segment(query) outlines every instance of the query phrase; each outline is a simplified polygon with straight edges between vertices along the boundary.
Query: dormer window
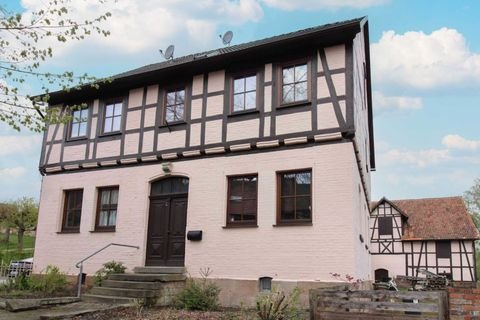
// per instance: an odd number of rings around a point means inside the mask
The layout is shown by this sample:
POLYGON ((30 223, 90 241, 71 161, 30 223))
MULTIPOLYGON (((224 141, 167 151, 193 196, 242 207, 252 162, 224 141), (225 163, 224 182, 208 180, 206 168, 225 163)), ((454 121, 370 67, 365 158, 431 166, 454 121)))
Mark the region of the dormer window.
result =
POLYGON ((308 64, 304 62, 303 63, 291 64, 283 67, 281 71, 281 104, 285 105, 292 104, 305 101, 308 101, 308 64))
POLYGON ((185 88, 167 91, 166 95, 165 108, 164 118, 166 123, 170 123, 181 122, 185 120, 185 88))
POLYGON ((257 78, 255 74, 250 75, 237 77, 233 79, 233 90, 232 92, 233 96, 232 113, 250 110, 255 110, 257 107, 257 94, 256 90, 257 84, 257 78))
POLYGON ((103 133, 110 133, 119 132, 121 129, 123 103, 120 100, 119 102, 109 103, 105 105, 104 124, 103 129, 103 133))
POLYGON ((72 111, 72 118, 70 127, 70 131, 69 138, 78 138, 85 137, 87 133, 87 128, 89 111, 88 108, 83 108, 81 109, 72 111))

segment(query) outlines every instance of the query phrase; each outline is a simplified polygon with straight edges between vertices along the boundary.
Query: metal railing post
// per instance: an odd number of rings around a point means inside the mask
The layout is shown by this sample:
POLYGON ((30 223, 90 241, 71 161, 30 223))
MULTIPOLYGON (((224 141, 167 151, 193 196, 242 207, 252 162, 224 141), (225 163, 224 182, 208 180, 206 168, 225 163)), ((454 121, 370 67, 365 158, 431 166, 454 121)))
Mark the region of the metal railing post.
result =
POLYGON ((125 247, 136 248, 137 250, 141 247, 137 246, 115 243, 111 243, 107 245, 96 251, 85 258, 76 263, 75 266, 80 269, 79 271, 77 289, 77 297, 80 298, 81 296, 82 279, 83 275, 83 262, 84 262, 97 254, 111 246, 116 246, 125 247))

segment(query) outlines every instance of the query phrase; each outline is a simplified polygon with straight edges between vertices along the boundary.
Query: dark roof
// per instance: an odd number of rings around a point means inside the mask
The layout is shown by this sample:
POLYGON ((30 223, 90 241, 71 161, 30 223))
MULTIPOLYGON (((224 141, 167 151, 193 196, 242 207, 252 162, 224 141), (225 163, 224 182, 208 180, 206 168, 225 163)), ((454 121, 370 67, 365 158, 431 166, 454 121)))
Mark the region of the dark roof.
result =
POLYGON ((383 200, 393 204, 408 216, 407 225, 404 232, 403 240, 439 240, 468 239, 480 239, 480 235, 466 207, 462 197, 446 197, 442 198, 411 199, 401 200, 391 200, 383 199, 377 203, 372 203, 374 209, 383 200))
POLYGON ((363 17, 344 21, 332 23, 300 30, 263 39, 258 40, 236 45, 219 48, 212 50, 180 57, 176 58, 172 60, 148 65, 122 73, 113 76, 113 79, 116 79, 158 70, 168 68, 176 65, 188 63, 220 55, 223 55, 269 44, 302 36, 338 28, 344 26, 355 24, 359 24, 364 18, 363 17))

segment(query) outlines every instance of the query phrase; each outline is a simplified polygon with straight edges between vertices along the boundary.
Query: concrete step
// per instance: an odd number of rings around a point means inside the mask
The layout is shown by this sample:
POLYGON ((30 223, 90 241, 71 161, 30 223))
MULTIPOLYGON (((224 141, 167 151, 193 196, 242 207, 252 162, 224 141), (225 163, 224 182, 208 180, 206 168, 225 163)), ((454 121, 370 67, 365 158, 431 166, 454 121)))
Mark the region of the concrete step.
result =
POLYGON ((90 292, 90 293, 94 295, 107 296, 121 297, 136 298, 149 298, 158 295, 158 293, 152 290, 138 289, 114 288, 100 287, 93 287, 90 292))
POLYGON ((167 282, 182 281, 186 279, 186 276, 183 274, 130 274, 127 273, 123 274, 113 274, 109 275, 108 280, 124 281, 147 282, 167 282))
POLYGON ((125 297, 111 296, 100 295, 90 294, 83 294, 81 298, 82 302, 88 302, 103 303, 111 305, 114 304, 125 305, 130 304, 134 302, 134 298, 125 297))
POLYGON ((104 280, 106 281, 102 282, 102 287, 113 288, 139 289, 153 290, 157 290, 161 288, 161 286, 162 286, 160 282, 150 282, 132 281, 128 281, 108 280, 104 280))
POLYGON ((136 267, 133 269, 134 273, 139 274, 184 274, 185 272, 185 267, 161 267, 151 266, 148 266, 144 267, 136 267))

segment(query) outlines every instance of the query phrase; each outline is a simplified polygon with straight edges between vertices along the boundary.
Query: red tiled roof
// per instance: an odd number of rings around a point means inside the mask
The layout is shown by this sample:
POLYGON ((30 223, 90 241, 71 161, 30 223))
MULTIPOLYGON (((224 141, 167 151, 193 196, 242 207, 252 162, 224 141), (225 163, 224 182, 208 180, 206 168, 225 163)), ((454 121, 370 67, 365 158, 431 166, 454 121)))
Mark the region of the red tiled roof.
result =
POLYGON ((450 239, 480 239, 480 235, 478 230, 474 224, 472 218, 468 212, 462 197, 446 197, 444 198, 412 199, 402 200, 390 200, 394 205, 408 216, 407 225, 404 233, 403 240, 450 239))

